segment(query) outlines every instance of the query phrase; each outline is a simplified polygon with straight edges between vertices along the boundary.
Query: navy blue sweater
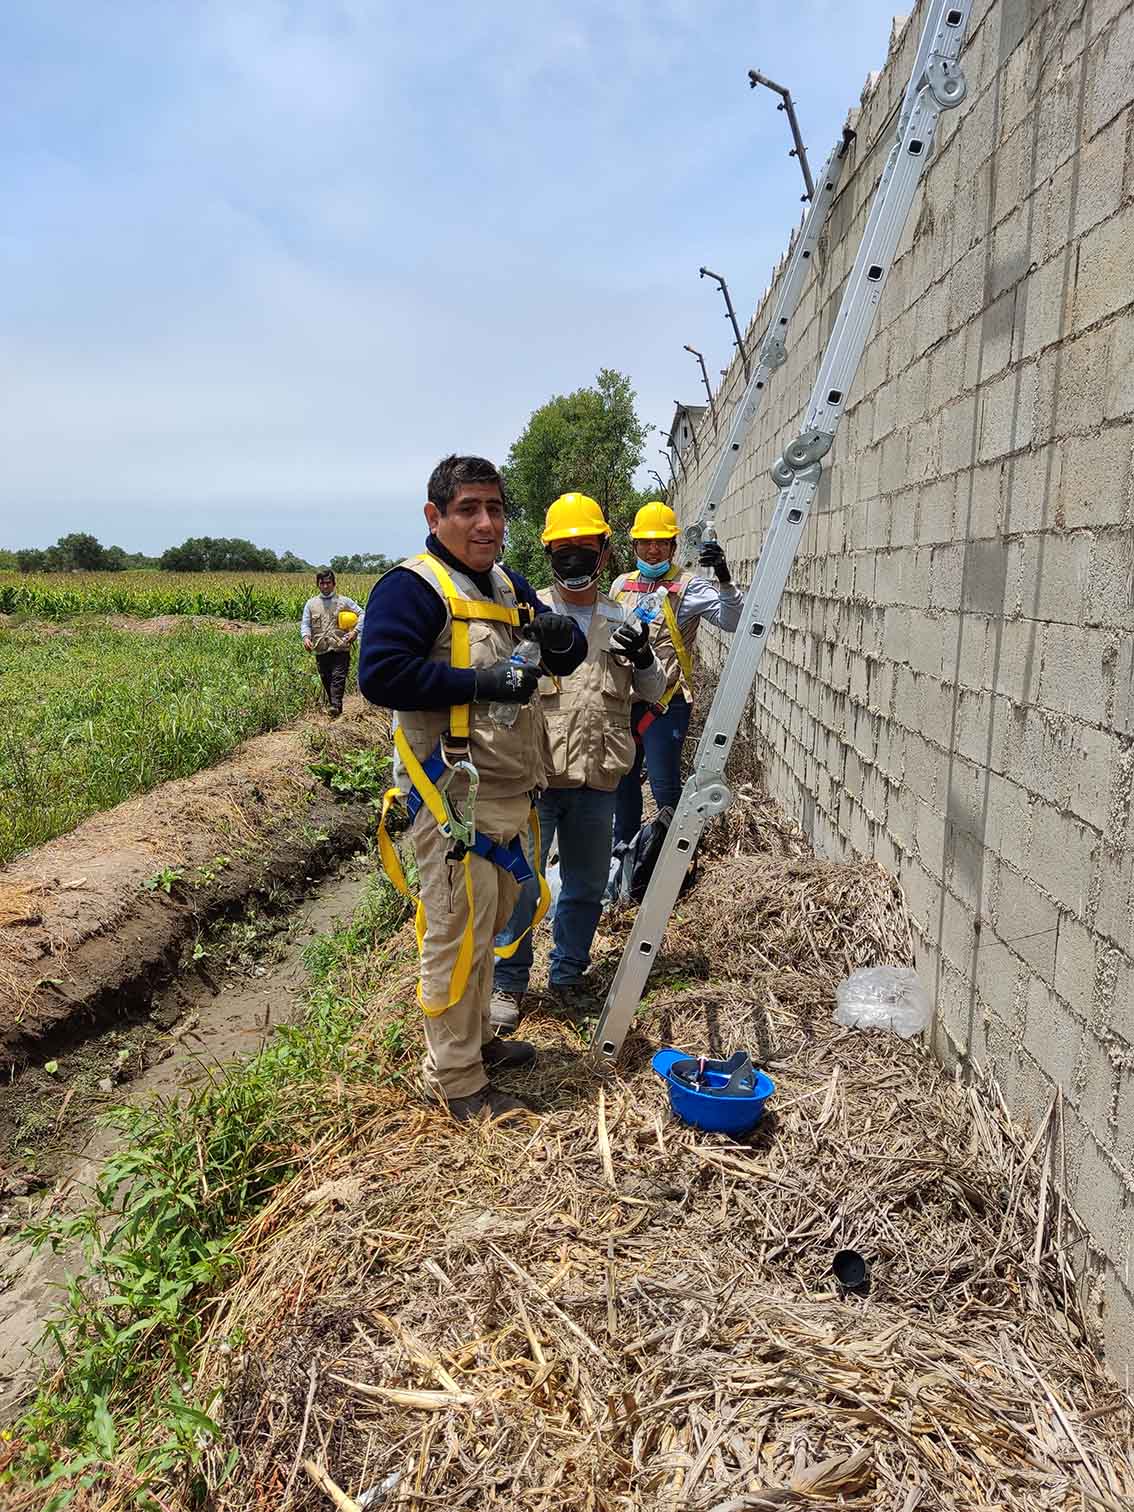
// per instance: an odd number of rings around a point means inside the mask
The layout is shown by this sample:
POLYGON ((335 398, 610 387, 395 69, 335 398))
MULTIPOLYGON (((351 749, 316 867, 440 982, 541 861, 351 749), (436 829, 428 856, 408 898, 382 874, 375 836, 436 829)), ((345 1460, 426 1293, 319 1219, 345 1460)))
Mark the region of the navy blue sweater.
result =
MULTIPOLYGON (((401 710, 435 710, 475 700, 475 673, 469 669, 452 669, 447 663, 428 660, 434 644, 444 628, 446 613, 440 594, 416 573, 397 567, 384 575, 371 590, 364 619, 358 666, 360 692, 373 704, 401 710)), ((588 652, 586 639, 576 624, 571 648, 563 652, 544 652, 543 664, 548 672, 565 677, 580 665, 588 652)), ((487 597, 493 597, 490 574, 472 573, 454 558, 432 535, 425 546, 437 559, 469 575, 487 597)), ((531 605, 537 614, 549 612, 524 578, 505 566, 519 602, 531 605)))

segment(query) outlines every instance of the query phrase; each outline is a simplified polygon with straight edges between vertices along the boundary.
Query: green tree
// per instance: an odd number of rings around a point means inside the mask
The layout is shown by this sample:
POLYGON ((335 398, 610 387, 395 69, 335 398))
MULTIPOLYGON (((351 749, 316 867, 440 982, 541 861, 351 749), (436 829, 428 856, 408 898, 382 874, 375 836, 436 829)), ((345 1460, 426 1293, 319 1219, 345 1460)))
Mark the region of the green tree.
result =
POLYGON ((328 564, 335 573, 357 572, 372 573, 378 578, 398 563, 396 559, 390 558, 381 553, 371 552, 367 553, 342 554, 331 557, 328 564))
POLYGON ((643 459, 647 437, 653 428, 640 420, 635 409, 636 395, 627 376, 605 367, 598 373, 594 385, 565 396, 555 396, 533 413, 523 433, 512 446, 503 469, 511 508, 505 560, 538 586, 547 583, 549 575, 545 553, 539 539, 548 505, 562 493, 577 490, 597 499, 614 532, 616 555, 625 555, 626 532, 635 510, 645 497, 634 488, 633 478, 643 459))
POLYGON ((94 535, 87 532, 74 532, 60 538, 46 553, 48 570, 61 571, 96 571, 104 568, 106 557, 105 549, 94 535))
POLYGON ((275 552, 268 548, 261 548, 242 538, 221 538, 202 537, 188 539, 179 546, 169 548, 160 556, 159 567, 163 570, 186 572, 209 571, 276 571, 279 567, 279 560, 275 552))
POLYGON ((41 548, 23 548, 16 551, 17 565, 20 572, 25 573, 41 572, 47 570, 47 553, 41 548))

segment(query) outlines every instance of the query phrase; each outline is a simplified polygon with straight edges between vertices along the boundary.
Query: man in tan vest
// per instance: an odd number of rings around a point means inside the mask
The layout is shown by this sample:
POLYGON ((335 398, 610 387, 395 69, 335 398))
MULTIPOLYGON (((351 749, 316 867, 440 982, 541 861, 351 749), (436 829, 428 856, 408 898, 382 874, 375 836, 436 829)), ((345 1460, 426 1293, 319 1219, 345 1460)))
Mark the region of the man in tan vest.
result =
POLYGON ((634 707, 633 726, 639 745, 637 760, 618 788, 614 839, 618 845, 632 841, 642 823, 642 767, 644 762, 657 808, 675 808, 681 793, 681 754, 690 719, 693 696, 693 650, 697 631, 703 619, 728 634, 736 630, 743 607, 743 596, 733 584, 724 552, 716 541, 703 542, 697 565, 711 570, 712 576, 681 569, 674 561, 679 528, 674 510, 661 501, 650 501, 637 512, 630 533, 637 555, 637 571, 619 576, 611 586, 611 596, 629 613, 648 617, 650 641, 666 674, 666 690, 652 707, 647 703, 634 707))
MULTIPOLYGON (((561 1003, 576 1010, 589 1005, 584 977, 609 875, 616 788, 636 758, 629 713, 635 700, 651 704, 665 692, 665 674, 650 646, 648 626, 630 618, 596 586, 609 552, 611 530, 596 502, 583 494, 569 492, 550 505, 541 539, 550 558, 553 581, 546 593, 555 612, 570 615, 587 638, 587 658, 572 675, 557 682, 541 678, 540 701, 548 729, 550 764, 547 786, 537 805, 543 870, 554 838, 557 843, 561 886, 555 912, 548 985, 561 1003)), ((518 1023, 532 963, 531 927, 537 903, 537 888, 528 883, 497 945, 515 951, 497 962, 490 1016, 497 1033, 509 1033, 518 1023)))
MULTIPOLYGON (((423 1070, 427 1091, 461 1120, 512 1113, 525 1105, 490 1086, 490 1074, 534 1064, 533 1046, 494 1040, 489 1017, 495 935, 510 916, 522 884, 532 876, 521 839, 528 833, 534 795, 545 783, 546 728, 536 691, 541 671, 564 677, 586 656, 586 641, 570 617, 547 610, 521 575, 495 565, 505 535, 505 494, 500 473, 487 459, 456 455, 445 458, 430 476, 425 514, 430 533, 423 554, 407 559, 377 582, 368 601, 359 666, 359 688, 371 702, 395 709, 395 777, 409 803, 420 893, 417 921, 421 961, 419 988, 427 1048, 423 1070), (513 656, 527 641, 539 666, 513 656)), ((396 851, 385 832, 385 812, 380 838, 383 861, 395 885, 407 890, 396 851)))
POLYGON ((301 617, 301 636, 305 649, 314 654, 332 719, 342 714, 344 693, 349 673, 352 646, 357 637, 363 617, 363 610, 352 598, 336 593, 336 579, 332 568, 322 567, 316 571, 317 594, 306 602, 301 617))

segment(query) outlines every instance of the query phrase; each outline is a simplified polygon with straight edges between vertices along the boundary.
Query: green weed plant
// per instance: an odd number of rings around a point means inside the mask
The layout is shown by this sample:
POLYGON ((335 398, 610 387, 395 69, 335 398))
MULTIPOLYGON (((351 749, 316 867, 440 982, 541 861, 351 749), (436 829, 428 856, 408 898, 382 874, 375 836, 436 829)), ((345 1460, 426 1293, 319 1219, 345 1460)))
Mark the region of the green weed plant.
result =
MULTIPOLYGON (((43 1512, 60 1512, 77 1494, 126 1475, 136 1486, 133 1505, 151 1512, 166 1504, 148 1489, 176 1484, 191 1505, 206 1506, 208 1493, 200 1471, 205 1451, 218 1434, 213 1402, 192 1400, 196 1353, 208 1326, 211 1302, 239 1274, 241 1232, 278 1186, 298 1169, 312 1143, 351 1127, 352 1109, 341 1089, 353 1079, 397 1076, 391 1060, 404 1052, 403 1037, 395 1029, 373 1044, 356 1034, 365 999, 385 964, 379 948, 407 917, 406 905, 383 878, 374 876, 350 924, 313 942, 304 957, 312 978, 307 1011, 301 1024, 280 1028, 264 1049, 182 1097, 115 1111, 106 1120, 122 1134, 122 1145, 97 1178, 94 1208, 73 1218, 47 1218, 28 1227, 25 1235, 41 1247, 83 1246, 84 1271, 67 1282, 65 1302, 44 1339, 49 1358, 39 1393, 14 1428, 22 1450, 0 1481, 42 1497, 43 1512)), ((222 1473, 236 1473, 234 1455, 222 1473)))

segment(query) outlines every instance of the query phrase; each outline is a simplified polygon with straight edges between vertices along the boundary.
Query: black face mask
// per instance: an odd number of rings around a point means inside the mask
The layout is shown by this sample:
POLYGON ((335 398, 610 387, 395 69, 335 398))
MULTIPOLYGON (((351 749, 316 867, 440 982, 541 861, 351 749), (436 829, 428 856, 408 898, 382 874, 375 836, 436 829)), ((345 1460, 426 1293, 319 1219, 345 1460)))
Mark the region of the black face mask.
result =
POLYGON ((573 545, 566 545, 551 552, 551 565, 554 578, 562 586, 571 590, 582 590, 592 585, 598 576, 601 552, 592 548, 573 545))

